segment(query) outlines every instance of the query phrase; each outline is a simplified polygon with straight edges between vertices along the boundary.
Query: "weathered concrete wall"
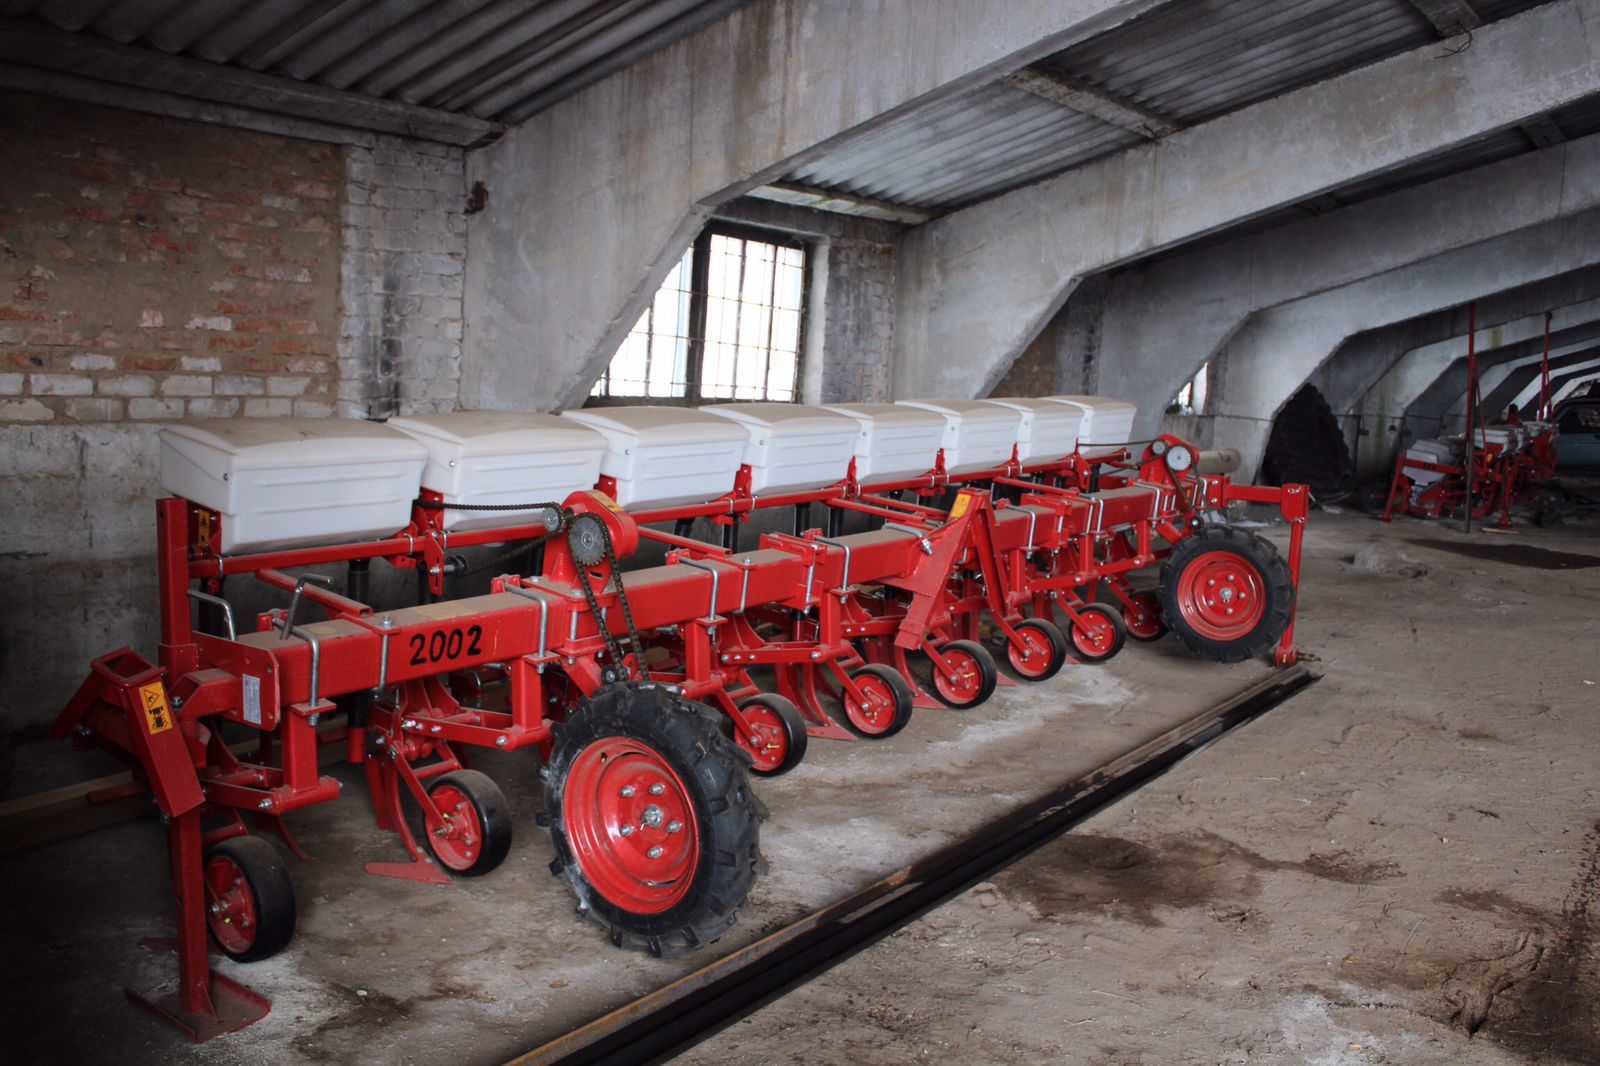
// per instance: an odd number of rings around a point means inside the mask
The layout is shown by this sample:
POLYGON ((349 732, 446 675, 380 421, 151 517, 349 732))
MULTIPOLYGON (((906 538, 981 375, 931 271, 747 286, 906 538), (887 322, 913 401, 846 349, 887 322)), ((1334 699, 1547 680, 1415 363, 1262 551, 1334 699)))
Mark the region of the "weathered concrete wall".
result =
POLYGON ((715 218, 774 229, 809 240, 811 273, 802 365, 802 397, 808 402, 871 402, 888 400, 896 286, 896 242, 905 226, 742 197, 719 208, 715 218))
POLYGON ((352 146, 345 149, 345 188, 341 208, 342 270, 339 413, 353 418, 453 410, 458 403, 461 372, 462 306, 467 219, 463 151, 449 147, 385 137, 371 148, 352 146))
POLYGON ((675 260, 717 205, 779 175, 804 153, 915 100, 992 79, 1155 6, 1154 0, 882 0, 874 4, 822 3, 812 0, 761 0, 541 113, 471 158, 469 178, 487 183, 491 205, 469 225, 466 357, 462 392, 468 405, 546 409, 580 402, 675 260))
MULTIPOLYGON (((1266 101, 955 213, 911 231, 902 249, 895 394, 983 395, 1061 305, 1080 278, 1498 130, 1600 91, 1600 0, 1557 0, 1474 32, 1472 47, 1452 54, 1435 44, 1266 101)), ((1106 337, 1101 366, 1117 365, 1129 354, 1112 346, 1106 337)), ((1154 352, 1159 361, 1192 352, 1154 352)), ((1172 386, 1194 372, 1197 358, 1172 386)))
MULTIPOLYGON (((0 141, 11 147, 0 175, 0 475, 12 491, 0 581, 10 592, 0 603, 1 728, 43 721, 69 696, 91 658, 125 643, 151 652, 155 643, 153 529, 159 427, 171 419, 211 416, 332 415, 335 405, 361 411, 352 398, 374 396, 360 350, 340 341, 371 334, 405 355, 459 321, 460 232, 430 249, 389 246, 428 229, 427 201, 398 204, 412 170, 454 169, 436 210, 460 210, 459 160, 391 145, 353 149, 5 93, 0 96, 0 141), (353 296, 378 277, 398 296, 435 283, 432 256, 455 264, 456 296, 388 318, 353 296), (374 258, 344 255, 346 244, 369 250, 374 258)), ((396 366, 396 372, 429 374, 425 360, 396 366)), ((447 397, 423 396, 427 404, 453 403, 454 377, 447 397)))
POLYGON ((1050 320, 989 394, 997 396, 1037 396, 1053 394, 1094 394, 1102 336, 1104 304, 1108 281, 1107 275, 1095 275, 1085 279, 1073 289, 1065 305, 1050 320))

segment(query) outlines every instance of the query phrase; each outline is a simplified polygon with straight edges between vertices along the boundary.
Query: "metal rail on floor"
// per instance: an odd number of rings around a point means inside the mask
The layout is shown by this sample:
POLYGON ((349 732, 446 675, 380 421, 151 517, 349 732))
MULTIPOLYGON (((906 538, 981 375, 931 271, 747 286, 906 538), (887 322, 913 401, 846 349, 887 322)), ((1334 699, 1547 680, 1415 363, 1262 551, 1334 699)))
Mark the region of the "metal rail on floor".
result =
POLYGON ((981 828, 967 839, 907 866, 858 892, 584 1026, 512 1060, 508 1066, 539 1066, 660 1062, 696 1044, 848 958, 1019 859, 1156 778, 1195 751, 1282 703, 1321 677, 1302 665, 1279 671, 1125 753, 1093 771, 1063 784, 1045 797, 981 828))

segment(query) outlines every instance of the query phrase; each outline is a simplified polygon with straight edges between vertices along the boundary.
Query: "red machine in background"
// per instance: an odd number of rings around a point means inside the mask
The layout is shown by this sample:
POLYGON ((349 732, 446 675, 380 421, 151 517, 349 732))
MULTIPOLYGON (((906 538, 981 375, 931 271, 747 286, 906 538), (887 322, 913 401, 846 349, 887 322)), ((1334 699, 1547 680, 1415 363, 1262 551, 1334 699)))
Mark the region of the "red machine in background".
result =
MULTIPOLYGON (((811 737, 884 739, 903 730, 926 691, 952 708, 980 704, 1000 681, 991 642, 1023 681, 1052 677, 1068 659, 1103 660, 1120 649, 1125 628, 1148 640, 1169 626, 1202 656, 1232 662, 1273 649, 1280 664, 1293 661, 1292 622, 1307 505, 1304 487, 1258 488, 1199 473, 1193 447, 1169 437, 1025 462, 1018 444, 1000 464, 949 471, 941 448, 923 473, 861 483, 858 456, 821 484, 763 494, 751 462, 740 464, 731 490, 716 498, 623 509, 613 497, 637 491, 623 475, 554 503, 464 504, 439 473, 410 490, 410 523, 395 535, 276 546, 277 528, 248 544, 240 531, 263 517, 226 510, 239 503, 169 497, 157 503, 161 646, 155 662, 125 648, 97 660, 55 730, 123 754, 150 788, 166 823, 178 917, 179 989, 161 1000, 134 997, 201 1040, 263 1016, 267 1002, 210 968, 207 937, 238 962, 268 957, 288 944, 296 922, 292 884, 274 846, 249 833, 251 817, 295 847, 283 816, 338 797, 340 781, 323 773, 318 748, 332 742, 364 772, 380 827, 396 833, 407 858, 367 866, 370 873, 436 883, 491 872, 509 852, 512 822, 502 790, 467 762, 472 747, 538 753, 557 869, 615 943, 662 953, 693 949, 726 931, 755 878, 761 810, 746 775, 784 773, 799 763, 811 737), (418 570, 435 596, 462 549, 537 541, 543 565, 495 577, 486 594, 383 610, 364 601, 370 561, 418 570), (1287 563, 1267 541, 1218 521, 1233 502, 1276 504, 1291 527, 1287 563), (223 581, 248 576, 289 596, 288 606, 259 614, 254 632, 239 632, 223 581), (778 505, 797 507, 796 533, 764 533, 754 549, 738 550, 737 524, 778 505), (297 570, 336 563, 350 568, 346 595, 297 570), (684 536, 692 519, 711 516, 729 531, 720 545, 684 536), (667 549, 661 565, 624 570, 644 540, 667 549), (1133 573, 1160 563, 1157 589, 1136 589, 1133 573), (825 529, 802 529, 811 506, 826 508, 825 529), (1128 612, 1094 600, 1101 586, 1128 612)), ((251 468, 242 450, 211 481, 237 489, 251 468)), ((304 480, 336 485, 338 506, 360 495, 341 473, 304 480)), ((278 452, 268 483, 284 480, 278 452)))
POLYGON ((1523 421, 1513 408, 1504 422, 1487 424, 1484 415, 1477 355, 1474 303, 1470 304, 1467 360, 1466 429, 1461 436, 1416 440, 1407 447, 1402 440, 1384 504, 1383 521, 1391 521, 1395 512, 1426 518, 1461 517, 1469 522, 1498 513, 1498 527, 1510 528, 1512 506, 1530 496, 1537 482, 1553 477, 1556 469, 1555 425, 1551 418, 1549 384, 1550 316, 1547 312, 1537 420, 1523 421))

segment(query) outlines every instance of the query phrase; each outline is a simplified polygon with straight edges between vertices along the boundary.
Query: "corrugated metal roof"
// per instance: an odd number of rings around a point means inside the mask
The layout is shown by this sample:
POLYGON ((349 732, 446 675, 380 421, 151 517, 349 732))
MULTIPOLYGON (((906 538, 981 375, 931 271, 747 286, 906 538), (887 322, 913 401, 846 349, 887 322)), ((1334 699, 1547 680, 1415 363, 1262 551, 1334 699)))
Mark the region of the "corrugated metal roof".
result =
POLYGON ((425 106, 496 121, 515 122, 733 10, 750 0, 3 0, 0 14, 30 18, 73 33, 394 101, 425 106))
POLYGON ((1140 136, 996 81, 964 96, 920 109, 912 120, 894 123, 792 172, 788 180, 915 207, 939 206, 969 198, 1002 185, 1009 187, 1143 140, 1140 136))
MULTIPOLYGON (((1030 69, 1189 126, 1438 40, 1438 32, 1409 0, 1187 0, 1165 6, 1033 64, 1030 69)), ((917 108, 876 129, 840 140, 783 178, 820 189, 859 194, 932 211, 952 210, 1141 142, 1140 135, 1000 82, 917 108)), ((1479 5, 1485 21, 1526 10, 1542 0, 1497 0, 1479 5)))
POLYGON ((1079 78, 1120 98, 1130 100, 1185 125, 1193 125, 1265 98, 1296 89, 1438 39, 1435 31, 1408 0, 1192 0, 1186 3, 1164 6, 1119 28, 1049 57, 1038 67, 1079 78))

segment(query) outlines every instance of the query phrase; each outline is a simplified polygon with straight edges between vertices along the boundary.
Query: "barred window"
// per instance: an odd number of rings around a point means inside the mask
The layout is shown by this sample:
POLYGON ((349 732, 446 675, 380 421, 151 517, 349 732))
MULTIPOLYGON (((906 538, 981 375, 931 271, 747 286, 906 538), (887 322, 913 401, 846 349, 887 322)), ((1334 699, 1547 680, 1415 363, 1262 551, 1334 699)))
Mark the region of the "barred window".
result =
POLYGON ((718 225, 707 229, 674 267, 593 388, 591 396, 602 401, 651 399, 692 404, 718 400, 797 401, 806 294, 807 250, 804 244, 771 233, 718 225))

